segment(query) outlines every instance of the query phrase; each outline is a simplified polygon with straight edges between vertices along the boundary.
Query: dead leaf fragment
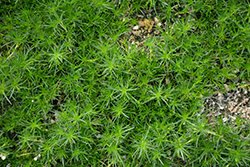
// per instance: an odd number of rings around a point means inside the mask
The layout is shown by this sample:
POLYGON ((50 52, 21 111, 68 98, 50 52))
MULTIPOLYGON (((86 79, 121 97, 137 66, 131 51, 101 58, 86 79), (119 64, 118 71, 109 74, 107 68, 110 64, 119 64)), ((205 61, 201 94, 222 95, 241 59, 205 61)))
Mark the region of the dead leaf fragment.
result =
POLYGON ((145 26, 144 25, 144 22, 142 21, 138 21, 138 25, 141 27, 145 26))

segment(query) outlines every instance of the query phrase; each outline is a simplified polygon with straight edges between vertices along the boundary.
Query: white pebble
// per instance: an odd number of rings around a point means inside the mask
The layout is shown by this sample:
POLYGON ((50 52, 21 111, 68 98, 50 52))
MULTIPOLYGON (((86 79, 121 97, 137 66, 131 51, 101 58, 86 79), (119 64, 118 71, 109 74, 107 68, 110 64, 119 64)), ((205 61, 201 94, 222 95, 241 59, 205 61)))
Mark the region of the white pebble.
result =
POLYGON ((223 118, 223 122, 226 122, 228 119, 227 118, 223 118))
POLYGON ((39 155, 35 157, 34 160, 37 161, 40 156, 41 158, 41 154, 37 154, 39 155))
POLYGON ((218 107, 222 110, 225 108, 222 106, 218 107))
POLYGON ((139 26, 135 26, 134 25, 133 30, 138 30, 139 28, 139 26))
POLYGON ((6 156, 1 154, 0 155, 2 160, 5 160, 6 158, 6 156))
POLYGON ((158 23, 159 21, 160 20, 156 17, 154 17, 155 22, 158 23))

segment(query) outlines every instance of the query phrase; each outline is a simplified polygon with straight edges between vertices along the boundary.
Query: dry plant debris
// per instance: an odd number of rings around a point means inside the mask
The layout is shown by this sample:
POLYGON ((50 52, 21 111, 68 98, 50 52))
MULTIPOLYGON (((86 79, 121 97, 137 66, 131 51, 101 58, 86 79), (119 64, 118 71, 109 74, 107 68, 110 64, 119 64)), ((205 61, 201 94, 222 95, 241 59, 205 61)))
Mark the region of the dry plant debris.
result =
POLYGON ((224 92, 219 91, 211 96, 205 99, 203 103, 204 107, 199 114, 199 115, 204 114, 206 114, 207 119, 208 117, 209 122, 214 122, 214 121, 217 117, 222 116, 223 120, 224 123, 229 122, 233 124, 236 124, 236 119, 238 115, 240 118, 245 120, 245 123, 249 122, 250 118, 250 105, 249 101, 250 97, 250 93, 249 88, 246 87, 250 84, 246 84, 242 87, 238 87, 235 89, 230 89, 229 85, 225 84, 226 92, 222 93, 224 92))

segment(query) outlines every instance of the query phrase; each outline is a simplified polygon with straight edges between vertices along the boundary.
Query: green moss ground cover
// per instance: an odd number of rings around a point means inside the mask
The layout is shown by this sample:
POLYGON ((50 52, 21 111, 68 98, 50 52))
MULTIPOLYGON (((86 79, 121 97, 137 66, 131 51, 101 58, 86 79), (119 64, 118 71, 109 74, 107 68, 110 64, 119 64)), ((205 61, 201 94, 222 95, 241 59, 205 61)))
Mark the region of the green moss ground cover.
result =
POLYGON ((0 163, 4 166, 10 164, 12 166, 151 166, 247 166, 250 162, 250 145, 249 128, 242 128, 243 120, 237 119, 237 126, 223 123, 221 118, 217 122, 210 125, 204 116, 196 116, 202 107, 202 100, 214 92, 213 87, 220 87, 223 91, 223 84, 228 83, 233 86, 244 81, 249 82, 250 70, 250 3, 246 0, 200 0, 178 0, 168 1, 152 0, 148 1, 122 0, 107 1, 103 0, 2 0, 0 4, 0 96, 1 100, 0 109, 0 152, 1 156, 0 163), (124 38, 125 43, 121 44, 120 40, 137 22, 134 16, 138 14, 143 15, 143 9, 150 9, 167 22, 167 26, 176 23, 173 29, 169 28, 161 32, 161 38, 150 37, 142 48, 132 45, 124 38))

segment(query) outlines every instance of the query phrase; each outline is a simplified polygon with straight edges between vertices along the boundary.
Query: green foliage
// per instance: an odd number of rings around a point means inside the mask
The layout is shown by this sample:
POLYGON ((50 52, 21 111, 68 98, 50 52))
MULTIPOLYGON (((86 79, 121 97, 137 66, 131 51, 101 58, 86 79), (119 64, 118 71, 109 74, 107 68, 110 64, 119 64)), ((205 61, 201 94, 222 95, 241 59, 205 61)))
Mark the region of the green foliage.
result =
POLYGON ((250 5, 248 1, 219 1, 205 0, 201 1, 177 0, 169 2, 158 0, 143 1, 125 0, 56 0, 52 1, 42 0, 11 1, 5 0, 0 2, 0 96, 1 100, 0 111, 0 156, 2 165, 21 166, 134 166, 168 166, 172 165, 187 166, 246 166, 250 163, 249 150, 249 130, 242 127, 242 120, 237 119, 237 126, 223 124, 222 120, 215 120, 215 124, 210 124, 205 117, 196 115, 201 108, 202 98, 211 94, 215 86, 221 87, 226 82, 234 85, 240 80, 250 81, 249 48, 250 31, 249 27, 250 5), (136 24, 135 15, 144 15, 144 9, 151 10, 167 23, 165 31, 160 28, 161 38, 154 37, 147 39, 142 48, 130 44, 124 35, 131 29, 130 25, 136 24))

